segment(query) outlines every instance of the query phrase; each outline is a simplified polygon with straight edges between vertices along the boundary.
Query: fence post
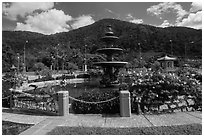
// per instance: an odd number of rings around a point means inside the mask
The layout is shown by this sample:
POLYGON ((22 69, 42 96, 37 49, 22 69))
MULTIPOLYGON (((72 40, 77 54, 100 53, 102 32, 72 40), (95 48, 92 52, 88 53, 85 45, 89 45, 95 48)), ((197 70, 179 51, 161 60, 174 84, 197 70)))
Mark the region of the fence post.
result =
POLYGON ((11 93, 9 97, 10 110, 12 110, 14 106, 13 97, 13 89, 11 89, 13 88, 9 89, 11 93))
POLYGON ((58 96, 58 100, 59 112, 59 116, 65 116, 69 114, 69 92, 67 91, 61 91, 57 92, 58 96))
POLYGON ((13 97, 12 92, 9 98, 10 108, 10 110, 12 110, 14 106, 13 103, 13 97))
POLYGON ((127 90, 122 90, 124 91, 120 91, 120 116, 123 117, 130 117, 131 115, 131 107, 130 96, 130 92, 127 90))

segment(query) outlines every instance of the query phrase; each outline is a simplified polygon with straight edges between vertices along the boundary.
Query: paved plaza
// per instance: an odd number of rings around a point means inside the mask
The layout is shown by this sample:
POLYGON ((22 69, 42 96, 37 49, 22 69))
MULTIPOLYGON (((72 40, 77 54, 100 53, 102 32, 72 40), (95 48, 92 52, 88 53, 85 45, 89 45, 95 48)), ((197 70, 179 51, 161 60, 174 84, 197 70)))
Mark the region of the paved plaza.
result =
POLYGON ((70 114, 67 116, 48 116, 42 115, 26 114, 14 112, 6 111, 5 108, 2 114, 2 120, 5 121, 9 121, 19 123, 30 124, 34 124, 34 126, 33 126, 27 130, 21 133, 21 135, 44 135, 46 134, 58 126, 77 127, 81 126, 82 127, 97 127, 118 128, 139 127, 145 127, 166 126, 181 125, 198 123, 196 124, 202 124, 202 112, 197 111, 191 112, 178 112, 169 114, 149 115, 140 115, 132 114, 131 117, 121 117, 118 115, 114 115, 92 114, 70 114))

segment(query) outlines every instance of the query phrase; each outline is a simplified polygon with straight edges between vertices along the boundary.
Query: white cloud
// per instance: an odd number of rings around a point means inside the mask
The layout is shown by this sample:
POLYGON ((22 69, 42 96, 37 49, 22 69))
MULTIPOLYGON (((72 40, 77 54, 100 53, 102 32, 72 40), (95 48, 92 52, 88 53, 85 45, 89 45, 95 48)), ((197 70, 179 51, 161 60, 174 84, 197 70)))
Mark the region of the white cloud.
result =
POLYGON ((110 13, 106 16, 110 18, 112 18, 120 19, 120 14, 117 13, 109 9, 105 9, 105 12, 110 13), (110 16, 111 17, 109 17, 109 16, 110 16))
POLYGON ((46 34, 52 34, 62 32, 66 32, 72 29, 76 29, 84 26, 89 25, 95 22, 93 18, 89 15, 83 15, 76 18, 71 17, 70 15, 67 15, 61 10, 52 9, 45 12, 39 13, 41 14, 30 15, 26 17, 25 23, 22 23, 18 22, 15 30, 29 31, 41 33, 46 34))
POLYGON ((154 15, 161 19, 161 16, 167 13, 173 12, 176 13, 177 18, 176 22, 179 22, 188 12, 184 10, 183 9, 181 5, 173 2, 163 2, 165 3, 161 3, 157 5, 154 5, 147 9, 147 13, 153 15, 154 15))
POLYGON ((133 15, 129 13, 129 14, 126 15, 126 19, 127 18, 129 22, 137 24, 139 24, 143 23, 143 19, 138 19, 132 16, 133 15))
POLYGON ((183 18, 180 22, 176 22, 175 26, 176 25, 177 26, 181 26, 190 27, 196 29, 202 29, 202 2, 198 2, 199 1, 195 2, 192 2, 190 10, 187 17, 183 18))
POLYGON ((39 14, 35 14, 34 16, 30 15, 26 17, 25 24, 24 23, 20 23, 18 22, 15 30, 21 30, 28 31, 37 32, 45 34, 53 34, 59 32, 69 31, 70 27, 71 26, 67 25, 67 22, 72 20, 72 17, 68 15, 65 15, 63 11, 61 10, 52 9, 45 12, 43 12, 39 14))
POLYGON ((126 15, 126 18, 129 19, 133 19, 134 18, 130 13, 126 15))
POLYGON ((197 29, 202 29, 202 11, 198 11, 197 13, 190 13, 188 17, 183 19, 182 21, 177 23, 176 25, 178 26, 182 26, 189 27, 197 29))
POLYGON ((106 9, 104 10, 110 13, 114 14, 114 12, 113 11, 109 9, 106 9))
POLYGON ((74 30, 75 29, 85 26, 89 25, 95 22, 93 18, 89 15, 83 15, 81 16, 80 16, 74 19, 73 25, 72 23, 71 25, 74 30))
POLYGON ((95 22, 93 18, 89 15, 83 15, 76 18, 74 18, 70 15, 66 15, 62 10, 53 9, 54 5, 54 2, 12 2, 10 3, 3 3, 2 8, 3 13, 3 17, 5 17, 10 20, 17 21, 17 24, 15 30, 28 31, 36 32, 46 34, 52 34, 62 32, 64 32, 91 24, 95 22), (23 18, 25 22, 19 22, 18 18, 19 16, 23 18))
MULTIPOLYGON (((160 18, 161 16, 167 14, 165 13, 175 12, 177 17, 175 21, 174 27, 175 26, 180 26, 189 27, 197 29, 201 29, 202 27, 202 2, 192 2, 190 10, 188 11, 183 10, 182 6, 180 4, 169 2, 165 2, 167 3, 161 3, 157 5, 154 5, 147 9, 147 12, 152 15, 154 15, 160 18)), ((174 24, 169 24, 169 22, 168 20, 164 20, 164 22, 158 27, 164 27, 173 25, 174 24)))
POLYGON ((157 27, 162 27, 163 28, 172 26, 172 24, 170 24, 168 20, 164 20, 162 24, 157 27))
POLYGON ((129 21, 133 23, 139 24, 143 23, 143 20, 141 19, 133 19, 129 21))
POLYGON ((196 12, 202 10, 202 2, 200 1, 195 1, 197 2, 192 2, 191 6, 192 6, 190 10, 190 12, 196 12))
POLYGON ((52 2, 15 2, 11 3, 3 3, 3 7, 2 8, 4 17, 5 17, 11 20, 17 20, 17 17, 20 16, 24 18, 27 15, 34 12, 36 10, 40 10, 45 11, 50 9, 54 7, 54 3, 52 2))

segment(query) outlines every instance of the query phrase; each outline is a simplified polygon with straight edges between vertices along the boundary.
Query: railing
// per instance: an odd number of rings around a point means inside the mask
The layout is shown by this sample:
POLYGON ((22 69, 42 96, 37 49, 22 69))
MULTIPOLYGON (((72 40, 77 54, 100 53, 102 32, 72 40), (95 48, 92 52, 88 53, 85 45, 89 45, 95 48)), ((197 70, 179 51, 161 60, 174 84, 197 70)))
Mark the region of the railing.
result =
POLYGON ((120 98, 120 113, 122 117, 128 117, 132 114, 131 113, 130 107, 131 109, 130 100, 130 95, 129 91, 120 91, 120 96, 117 96, 107 100, 94 102, 91 102, 77 99, 70 96, 68 91, 60 91, 55 94, 51 95, 45 94, 47 95, 35 95, 27 93, 21 92, 15 92, 15 90, 13 90, 11 95, 10 98, 10 108, 12 109, 16 108, 17 109, 24 110, 28 110, 36 112, 37 111, 46 112, 54 114, 61 116, 65 116, 69 114, 69 99, 70 99, 84 103, 95 104, 102 103, 106 103, 114 100, 120 98))
POLYGON ((12 92, 12 95, 10 99, 10 104, 12 109, 28 110, 30 111, 37 112, 39 111, 45 113, 53 114, 58 115, 58 109, 59 109, 57 101, 57 96, 56 94, 50 95, 34 95, 22 92, 23 93, 16 92, 12 92))
POLYGON ((88 101, 80 100, 76 98, 69 96, 69 98, 75 101, 82 102, 80 103, 93 104, 97 104, 106 103, 114 100, 118 98, 119 98, 119 96, 111 98, 111 99, 106 100, 102 101, 92 102, 88 101))

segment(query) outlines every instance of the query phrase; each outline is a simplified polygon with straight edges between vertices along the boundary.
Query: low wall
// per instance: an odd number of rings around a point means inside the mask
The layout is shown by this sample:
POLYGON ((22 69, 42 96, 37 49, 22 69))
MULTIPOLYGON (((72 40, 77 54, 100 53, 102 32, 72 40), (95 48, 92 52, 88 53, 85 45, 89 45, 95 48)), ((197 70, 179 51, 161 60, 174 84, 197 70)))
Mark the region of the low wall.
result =
MULTIPOLYGON (((196 105, 195 101, 192 96, 188 96, 182 95, 184 96, 177 96, 177 98, 170 101, 165 101, 165 102, 161 104, 160 102, 160 104, 157 102, 150 104, 144 104, 144 110, 143 108, 144 113, 162 113, 179 112, 188 111, 192 111, 196 110, 196 105)), ((140 103, 140 108, 142 108, 143 103, 140 103)))
POLYGON ((183 95, 184 96, 178 96, 177 99, 170 101, 166 101, 164 104, 160 106, 158 111, 163 112, 174 112, 187 111, 191 111, 195 110, 194 105, 195 107, 195 102, 192 97, 187 97, 183 95))

